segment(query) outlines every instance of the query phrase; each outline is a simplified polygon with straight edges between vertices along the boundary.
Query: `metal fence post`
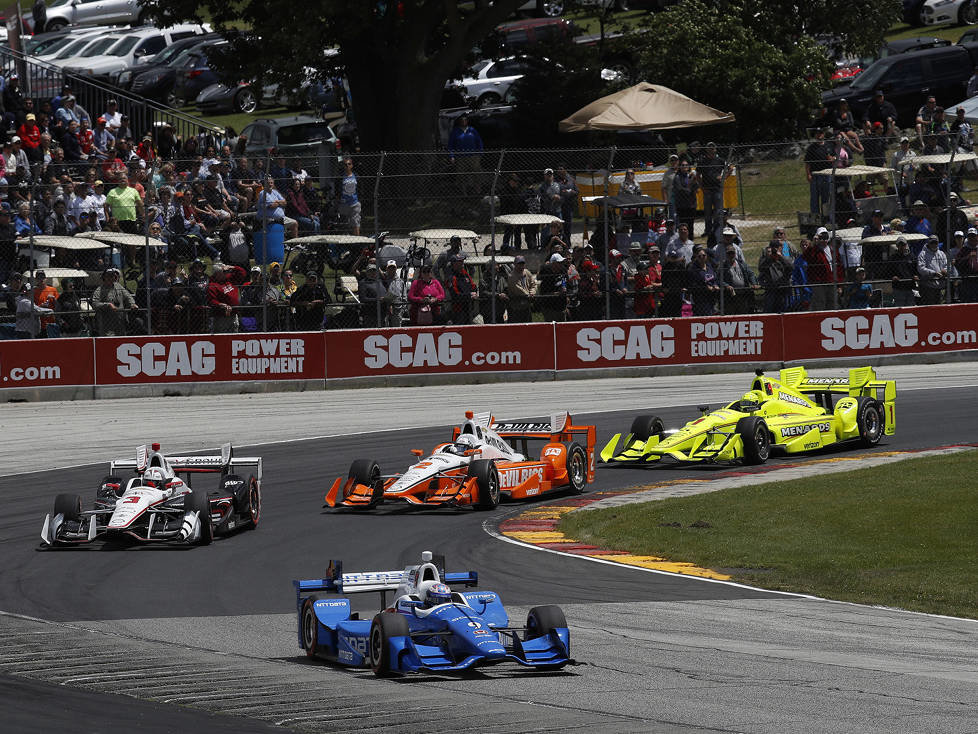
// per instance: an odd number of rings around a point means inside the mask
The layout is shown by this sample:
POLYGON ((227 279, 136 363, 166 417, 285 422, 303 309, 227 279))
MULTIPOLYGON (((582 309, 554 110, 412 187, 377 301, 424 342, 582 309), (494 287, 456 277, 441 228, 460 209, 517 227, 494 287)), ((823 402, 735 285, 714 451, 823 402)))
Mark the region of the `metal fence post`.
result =
POLYGON ((386 155, 385 151, 381 151, 374 187, 374 226, 375 238, 380 232, 379 202, 380 184, 386 155))
POLYGON ((605 291, 605 319, 609 321, 611 317, 610 310, 610 249, 610 239, 608 213, 608 201, 611 171, 616 153, 617 148, 613 145, 609 151, 608 165, 605 172, 604 181, 603 213, 604 217, 604 235, 605 291))
POLYGON ((492 323, 496 323, 497 319, 496 307, 497 303, 495 231, 495 192, 506 149, 502 149, 500 153, 489 192, 490 216, 490 253, 491 261, 490 265, 491 309, 491 315, 492 323))

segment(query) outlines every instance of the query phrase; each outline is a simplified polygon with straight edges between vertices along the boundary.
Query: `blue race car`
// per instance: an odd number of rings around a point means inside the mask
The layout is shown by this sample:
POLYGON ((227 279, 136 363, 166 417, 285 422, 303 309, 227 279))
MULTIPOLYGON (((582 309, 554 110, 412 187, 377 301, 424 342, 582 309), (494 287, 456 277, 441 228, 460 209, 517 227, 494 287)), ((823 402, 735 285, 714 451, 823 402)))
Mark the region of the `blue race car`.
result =
POLYGON ((453 591, 451 585, 473 587, 478 583, 477 572, 444 573, 444 560, 425 550, 421 557, 422 563, 397 571, 342 573, 342 562, 330 561, 326 579, 295 580, 299 643, 308 655, 355 667, 371 667, 377 676, 416 672, 460 672, 479 666, 510 662, 542 670, 556 670, 574 662, 570 657, 569 631, 562 610, 556 606, 536 606, 529 611, 525 627, 509 627, 509 618, 497 594, 490 591, 453 591), (351 600, 342 595, 374 591, 381 594, 382 611, 368 621, 351 611, 351 600), (394 605, 387 608, 386 592, 395 591, 394 605))

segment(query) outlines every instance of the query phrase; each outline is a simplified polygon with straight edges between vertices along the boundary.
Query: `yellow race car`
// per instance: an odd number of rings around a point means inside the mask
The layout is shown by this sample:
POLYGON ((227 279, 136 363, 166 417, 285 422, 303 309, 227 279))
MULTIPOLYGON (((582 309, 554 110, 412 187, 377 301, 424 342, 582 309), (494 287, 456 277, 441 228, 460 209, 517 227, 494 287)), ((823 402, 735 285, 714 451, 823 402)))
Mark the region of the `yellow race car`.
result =
POLYGON ((715 462, 741 460, 746 464, 764 463, 776 446, 791 454, 816 450, 843 441, 853 441, 865 446, 875 446, 883 435, 894 434, 896 386, 893 380, 878 380, 873 367, 850 368, 847 378, 810 378, 803 366, 782 369, 778 379, 770 378, 758 370, 749 391, 739 399, 717 410, 701 407, 702 415, 678 430, 666 431, 660 418, 654 415, 640 415, 635 418, 628 435, 616 434, 599 454, 604 463, 649 464, 667 457, 681 462, 715 462))

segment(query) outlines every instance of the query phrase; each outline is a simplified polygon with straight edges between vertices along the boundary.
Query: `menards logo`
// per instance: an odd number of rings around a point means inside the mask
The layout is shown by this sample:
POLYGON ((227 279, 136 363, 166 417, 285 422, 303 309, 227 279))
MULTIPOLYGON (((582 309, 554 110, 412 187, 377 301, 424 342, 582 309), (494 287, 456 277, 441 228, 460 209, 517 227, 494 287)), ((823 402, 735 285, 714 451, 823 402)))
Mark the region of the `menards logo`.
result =
POLYGON ((819 432, 829 432, 833 429, 831 422, 824 422, 820 423, 807 424, 785 427, 781 429, 781 437, 788 437, 804 435, 814 428, 817 428, 819 432))
POLYGON ((543 481, 543 467, 536 467, 514 468, 500 471, 500 482, 503 487, 512 487, 523 483, 533 476, 536 476, 539 481, 543 481))
POLYGON ((801 398, 779 390, 778 395, 778 399, 787 402, 807 407, 810 407, 807 401, 801 398))

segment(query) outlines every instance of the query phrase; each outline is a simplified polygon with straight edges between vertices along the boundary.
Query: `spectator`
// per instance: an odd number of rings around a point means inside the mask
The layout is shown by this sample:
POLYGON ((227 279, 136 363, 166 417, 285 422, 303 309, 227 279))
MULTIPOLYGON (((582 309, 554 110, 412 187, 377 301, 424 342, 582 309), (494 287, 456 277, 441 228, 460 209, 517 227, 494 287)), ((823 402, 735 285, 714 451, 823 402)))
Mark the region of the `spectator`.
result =
POLYGON ((696 209, 696 192, 699 185, 695 176, 691 174, 688 161, 680 161, 678 170, 673 180, 673 194, 677 213, 676 218, 681 228, 684 224, 691 239, 694 231, 693 227, 696 209))
POLYGON ((897 111, 893 104, 885 100, 884 93, 881 89, 876 89, 873 99, 867 108, 863 122, 864 130, 868 133, 876 122, 880 122, 884 130, 884 136, 888 138, 895 135, 896 129, 897 111))
POLYGON ((57 124, 66 131, 71 121, 80 124, 80 118, 76 109, 76 102, 75 97, 70 94, 63 98, 62 106, 58 107, 55 114, 55 120, 57 124))
MULTIPOLYGON (((883 253, 885 245, 877 243, 866 243, 863 247, 863 264, 873 279, 878 278, 883 259, 883 253)), ((870 237, 876 237, 886 234, 886 229, 883 223, 883 211, 876 208, 872 213, 870 223, 864 227, 861 236, 863 240, 870 237)), ((848 264, 854 267, 861 263, 853 262, 848 264)))
POLYGON ((458 325, 470 324, 473 319, 473 306, 477 303, 479 296, 478 288, 465 267, 465 254, 459 253, 452 258, 452 271, 448 281, 446 290, 451 300, 451 323, 458 325))
POLYGON ((853 116, 846 99, 840 99, 836 110, 832 116, 832 126, 835 132, 841 131, 846 132, 855 130, 855 125, 853 116))
MULTIPOLYGON (((898 237, 896 242, 897 252, 889 258, 885 264, 885 275, 891 279, 893 300, 896 307, 913 306, 917 302, 914 293, 917 287, 917 273, 916 260, 911 253, 907 240, 902 237, 898 237)), ((977 236, 978 230, 975 230, 977 236)))
POLYGON ((117 186, 107 195, 105 205, 105 213, 107 217, 115 218, 123 232, 138 234, 140 230, 139 224, 142 220, 144 215, 143 202, 135 188, 129 187, 129 177, 124 172, 118 179, 117 186))
POLYGON ((507 306, 508 318, 509 323, 526 323, 532 321, 532 304, 535 297, 537 284, 534 275, 526 266, 526 259, 521 255, 517 255, 514 260, 514 268, 508 277, 506 294, 508 298, 507 306))
POLYGON ((65 200, 59 197, 54 203, 54 210, 45 218, 44 225, 44 235, 65 236, 63 237, 71 236, 74 232, 74 226, 67 215, 65 200))
POLYGON ((393 327, 399 327, 403 325, 408 303, 408 286, 402 274, 398 272, 397 263, 393 260, 389 260, 386 265, 384 280, 386 291, 385 297, 386 309, 388 316, 387 325, 393 327))
POLYGON ((917 257, 917 267, 922 305, 928 305, 939 304, 942 299, 943 287, 948 275, 948 263, 946 254, 939 247, 939 242, 936 236, 930 235, 925 246, 917 257))
POLYGON ((478 176, 481 171, 481 154, 483 150, 483 142, 477 130, 469 125, 468 117, 464 114, 457 118, 456 123, 450 134, 448 143, 449 159, 450 163, 454 163, 459 177, 459 185, 464 195, 478 195, 480 191, 478 176))
POLYGON ((440 322, 440 311, 445 298, 445 292, 440 282, 433 277, 432 266, 425 264, 421 266, 419 277, 412 282, 409 290, 408 299, 410 306, 410 319, 411 325, 429 325, 440 322))
MULTIPOLYGON (((35 305, 52 310, 56 307, 59 294, 58 290, 52 285, 47 282, 46 273, 42 270, 37 270, 34 274, 35 281, 32 292, 32 297, 35 305)), ((54 318, 48 317, 40 318, 41 335, 46 335, 47 327, 55 322, 54 318)))
POLYGON ((563 235, 563 226, 561 221, 550 221, 548 232, 540 239, 544 254, 548 257, 556 252, 566 254, 568 250, 568 244, 563 235))
POLYGON ((560 216, 561 199, 560 184, 555 180, 553 168, 546 168, 543 173, 544 178, 537 191, 540 198, 540 212, 556 216, 560 216))
POLYGON ((566 258, 559 253, 554 253, 540 269, 538 276, 538 298, 545 322, 562 322, 567 320, 568 301, 567 296, 567 272, 566 258))
POLYGON ((63 291, 58 297, 55 310, 58 315, 58 324, 61 336, 69 337, 82 335, 85 331, 85 326, 82 316, 82 307, 80 295, 76 289, 74 279, 66 278, 61 281, 63 291))
POLYGON ((188 285, 205 293, 211 281, 206 275, 204 262, 198 258, 193 260, 190 266, 190 272, 187 279, 188 285))
POLYGON ((950 129, 953 136, 954 146, 958 152, 967 153, 973 151, 974 145, 974 134, 972 126, 965 118, 965 109, 959 106, 956 110, 956 116, 950 125, 950 129))
MULTIPOLYGON (((919 199, 913 202, 911 210, 911 215, 908 219, 904 231, 909 234, 910 233, 923 234, 928 236, 932 234, 932 228, 929 219, 929 208, 924 201, 919 199)), ((919 254, 921 247, 917 245, 914 255, 919 254)))
POLYGON ((15 327, 14 332, 15 338, 22 339, 36 338, 42 332, 41 318, 54 312, 52 308, 37 305, 34 301, 28 287, 23 282, 20 273, 12 273, 10 277, 9 292, 13 294, 15 317, 15 327))
POLYGON ((305 198, 302 183, 298 178, 294 178, 286 195, 286 214, 297 220, 299 232, 316 234, 320 233, 320 220, 311 210, 305 198))
POLYGON ((675 203, 674 190, 674 180, 679 167, 679 157, 675 154, 670 154, 666 170, 663 174, 661 185, 663 198, 667 204, 667 216, 674 219, 677 217, 677 211, 675 203))
POLYGON ((360 315, 362 326, 375 328, 383 325, 386 320, 386 305, 385 298, 387 291, 379 276, 379 267, 375 264, 368 264, 358 284, 358 295, 361 305, 360 315))
POLYGON ((826 176, 814 175, 818 172, 832 168, 836 159, 834 151, 825 140, 826 128, 818 128, 815 132, 815 139, 807 148, 805 154, 805 169, 810 188, 810 212, 817 215, 821 214, 823 206, 829 204, 831 195, 830 178, 826 176))
POLYGON ((133 295, 119 283, 120 271, 114 268, 110 268, 102 272, 101 285, 96 288, 90 299, 91 304, 96 316, 96 330, 98 336, 124 336, 127 332, 127 311, 135 308, 136 304, 133 295))
POLYGON ((17 205, 17 213, 14 219, 14 226, 18 237, 25 237, 32 233, 35 234, 41 234, 40 228, 32 222, 30 214, 30 205, 26 200, 17 205))
POLYGON ((457 235, 453 235, 449 240, 448 248, 438 255, 434 263, 434 274, 443 285, 447 285, 452 273, 452 264, 456 255, 460 254, 462 245, 461 238, 457 235))
POLYGON ((705 231, 708 236, 716 229, 719 222, 715 221, 718 213, 723 207, 723 188, 726 177, 732 173, 733 168, 717 156, 717 147, 715 143, 711 142, 706 145, 706 154, 697 166, 696 173, 697 182, 703 192, 705 231))
POLYGON ((318 274, 314 271, 306 273, 305 283, 295 291, 290 300, 296 315, 296 329, 303 331, 319 331, 323 329, 326 305, 331 302, 329 295, 324 286, 320 283, 318 274))
POLYGON ((896 170, 896 177, 897 193, 901 206, 906 206, 906 198, 910 185, 913 181, 915 168, 914 161, 916 154, 910 147, 909 137, 903 136, 899 142, 899 147, 891 156, 890 167, 896 170))
POLYGON ((791 260, 785 257, 782 242, 774 238, 762 254, 759 266, 759 277, 760 285, 765 289, 764 304, 764 311, 768 313, 781 313, 786 310, 791 282, 791 260))
POLYGON ((230 228, 227 235, 228 260, 232 263, 239 266, 247 266, 250 259, 250 250, 248 242, 240 221, 235 218, 230 223, 230 228))
POLYGON ((887 141, 883 124, 879 122, 873 123, 869 132, 863 137, 862 142, 864 153, 864 158, 866 165, 882 167, 885 166, 885 157, 887 141))
POLYGON ((633 281, 634 291, 633 312, 636 317, 641 318, 655 316, 656 303, 655 294, 657 286, 661 280, 658 272, 652 270, 648 261, 641 260, 633 281))
POLYGON ((923 106, 919 108, 915 120, 915 125, 919 141, 922 143, 925 135, 928 131, 937 111, 936 97, 930 95, 923 106))
POLYGON ((217 333, 232 333, 238 331, 239 323, 237 310, 240 305, 240 294, 237 287, 229 281, 226 266, 220 263, 215 263, 213 267, 213 273, 206 290, 208 306, 210 307, 212 318, 212 332, 217 333))
POLYGON ((832 310, 836 308, 838 283, 844 279, 836 270, 837 263, 834 264, 829 242, 829 233, 823 226, 816 231, 816 238, 814 242, 808 242, 808 247, 803 250, 802 256, 807 262, 806 274, 807 282, 811 288, 810 311, 832 310))
POLYGON ((698 245, 694 251, 694 258, 692 263, 688 268, 688 288, 692 301, 693 316, 707 316, 715 314, 716 300, 720 290, 716 273, 711 263, 706 248, 698 245))
MULTIPOLYGON (((500 203, 500 214, 505 215, 520 214, 527 213, 528 209, 518 174, 512 172, 507 178, 507 182, 499 197, 500 203)), ((525 228, 517 225, 506 225, 503 234, 503 249, 510 246, 517 251, 521 248, 521 233, 525 228)), ((526 243, 529 247, 529 237, 526 243)))
POLYGON ((752 270, 738 259, 738 251, 733 243, 726 245, 724 262, 720 266, 720 279, 723 289, 723 313, 736 314, 753 313, 755 309, 755 292, 758 288, 756 276, 752 270))
POLYGON ((26 158, 32 163, 42 162, 43 157, 40 150, 41 140, 41 131, 36 122, 36 117, 33 113, 26 115, 24 123, 17 129, 17 135, 20 139, 26 158))
POLYGON ((24 96, 19 84, 19 76, 16 72, 9 75, 7 82, 2 91, 2 100, 4 112, 4 118, 8 127, 17 128, 23 121, 23 116, 25 113, 25 101, 24 96))
MULTIPOLYGON (((295 295, 299 287, 294 278, 294 273, 290 270, 286 270, 281 275, 280 287, 283 297, 290 299, 295 295)), ((276 276, 275 268, 270 268, 270 273, 269 277, 270 283, 274 283, 276 276)))
POLYGON ((973 227, 968 230, 968 238, 961 247, 954 258, 954 266, 961 279, 958 292, 959 300, 964 303, 973 303, 978 302, 978 229, 973 227))
POLYGON ((667 218, 664 223, 665 231, 654 238, 650 231, 649 241, 654 243, 659 247, 661 251, 667 251, 671 248, 676 247, 679 241, 679 235, 676 229, 674 218, 667 218))
POLYGON ((864 153, 863 148, 858 138, 854 133, 847 133, 839 130, 835 136, 832 154, 834 156, 833 167, 837 169, 850 167, 854 162, 854 157, 855 153, 864 153))
POLYGON ((0 208, 0 283, 5 283, 14 266, 17 255, 17 248, 16 243, 17 233, 11 221, 11 209, 8 203, 1 203, 0 208))
POLYGON ((359 235, 361 222, 361 204, 358 197, 358 181, 354 169, 354 163, 352 158, 348 156, 344 158, 344 173, 341 179, 341 184, 338 192, 339 202, 339 214, 347 218, 353 235, 359 235))
POLYGON ((708 249, 713 266, 717 268, 721 267, 726 260, 726 253, 728 249, 733 248, 737 256, 737 260, 742 266, 746 267, 746 263, 741 246, 738 242, 739 235, 736 229, 728 226, 722 230, 722 238, 716 245, 708 249))
POLYGON ((848 286, 847 291, 848 307, 852 309, 864 309, 869 308, 872 295, 872 285, 866 282, 866 270, 862 267, 857 267, 855 271, 855 279, 848 286))
POLYGON ((556 169, 555 180, 558 185, 560 198, 559 215, 563 221, 563 237, 566 243, 571 243, 573 217, 576 210, 579 191, 575 179, 567 172, 566 166, 562 165, 556 169))

